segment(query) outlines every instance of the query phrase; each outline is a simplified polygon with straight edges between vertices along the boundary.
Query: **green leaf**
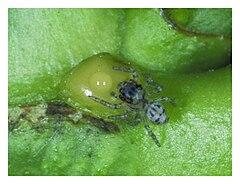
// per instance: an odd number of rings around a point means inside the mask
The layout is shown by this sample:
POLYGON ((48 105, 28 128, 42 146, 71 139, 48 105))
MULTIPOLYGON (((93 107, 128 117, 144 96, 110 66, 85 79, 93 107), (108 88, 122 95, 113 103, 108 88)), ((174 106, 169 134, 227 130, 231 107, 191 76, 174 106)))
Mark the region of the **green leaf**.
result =
POLYGON ((226 36, 231 37, 232 31, 231 26, 232 28, 232 10, 227 8, 223 8, 205 9, 201 8, 195 9, 191 9, 187 8, 189 9, 167 9, 163 10, 166 11, 174 22, 179 26, 182 26, 185 30, 198 33, 207 34, 205 35, 212 34, 226 36))
MULTIPOLYGON (((190 35, 172 26, 166 18, 160 15, 160 9, 9 9, 9 16, 9 156, 9 175, 232 175, 232 169, 232 133, 231 120, 232 116, 231 107, 231 66, 229 66, 231 51, 231 40, 227 35, 231 34, 230 19, 224 28, 217 29, 217 20, 207 28, 206 22, 196 27, 204 18, 215 19, 216 15, 211 9, 191 11, 183 10, 184 14, 179 10, 169 10, 175 23, 181 24, 184 28, 205 33, 203 34, 190 35), (130 126, 121 121, 117 121, 113 123, 94 118, 94 108, 88 118, 72 107, 67 107, 62 112, 60 107, 55 109, 49 109, 50 102, 57 101, 63 103, 59 97, 59 83, 68 72, 84 59, 101 52, 108 52, 115 56, 125 58, 125 62, 129 62, 143 72, 150 72, 155 81, 163 85, 164 89, 156 98, 163 96, 174 98, 176 102, 176 106, 164 104, 169 118, 169 122, 161 126, 148 123, 160 142, 162 147, 157 147, 153 140, 146 132, 142 123, 135 127, 130 126), (207 30, 216 30, 216 35, 212 36, 206 35, 207 30)), ((224 9, 222 17, 229 16, 229 10, 224 9)))
POLYGON ((9 9, 9 75, 9 104, 15 105, 40 102, 46 100, 50 100, 56 97, 57 87, 61 79, 67 71, 82 60, 94 54, 105 51, 105 52, 116 53, 120 42, 118 23, 120 14, 122 10, 118 9, 9 9))
MULTIPOLYGON (((180 31, 179 29, 175 29, 175 24, 174 19, 170 22, 159 9, 127 9, 125 16, 125 25, 123 31, 121 52, 122 56, 128 60, 133 64, 141 66, 145 70, 157 71, 163 73, 186 73, 197 72, 211 69, 215 69, 229 64, 231 57, 231 38, 225 37, 221 34, 214 35, 190 33, 185 31, 180 31)), ((205 13, 205 19, 215 20, 214 14, 209 15, 206 11, 202 11, 203 15, 205 13)), ((182 14, 191 16, 193 10, 188 12, 179 10, 179 14, 182 14)), ((209 29, 214 30, 219 28, 214 25, 209 25, 209 29)), ((225 27, 225 30, 229 31, 232 27, 225 27)), ((228 25, 231 25, 231 19, 228 19, 228 25)), ((219 21, 219 26, 226 22, 219 21)), ((227 11, 221 16, 225 16, 225 13, 229 14, 227 11)), ((195 12, 200 12, 197 8, 195 12)), ((195 19, 191 20, 194 22, 195 19)))
POLYGON ((121 122, 115 122, 120 128, 120 133, 108 133, 100 130, 83 120, 77 125, 73 125, 72 123, 57 119, 46 122, 40 122, 37 127, 43 127, 41 132, 24 119, 9 135, 9 174, 12 175, 231 175, 231 84, 231 68, 227 68, 216 71, 201 74, 180 76, 177 78, 158 78, 158 82, 162 81, 165 89, 163 95, 176 98, 176 107, 165 104, 170 118, 169 122, 162 126, 153 125, 148 122, 162 145, 159 149, 151 139, 152 138, 147 135, 142 123, 136 127, 132 127, 121 122))

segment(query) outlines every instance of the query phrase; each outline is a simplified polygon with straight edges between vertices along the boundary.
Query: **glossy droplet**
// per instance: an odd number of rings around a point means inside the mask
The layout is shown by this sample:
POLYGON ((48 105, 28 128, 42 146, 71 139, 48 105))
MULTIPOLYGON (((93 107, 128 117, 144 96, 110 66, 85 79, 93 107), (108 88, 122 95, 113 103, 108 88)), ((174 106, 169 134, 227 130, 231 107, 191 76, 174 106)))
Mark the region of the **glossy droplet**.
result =
POLYGON ((120 103, 120 101, 110 96, 111 91, 116 91, 116 86, 121 82, 130 79, 130 74, 123 72, 117 71, 112 69, 113 66, 118 66, 125 67, 127 65, 107 53, 101 53, 85 59, 81 62, 68 73, 63 79, 60 85, 60 89, 59 96, 68 104, 73 107, 86 112, 94 114, 96 116, 104 118, 109 115, 118 114, 125 111, 123 110, 117 110, 111 109, 91 100, 88 96, 90 95, 96 96, 111 103, 120 103))

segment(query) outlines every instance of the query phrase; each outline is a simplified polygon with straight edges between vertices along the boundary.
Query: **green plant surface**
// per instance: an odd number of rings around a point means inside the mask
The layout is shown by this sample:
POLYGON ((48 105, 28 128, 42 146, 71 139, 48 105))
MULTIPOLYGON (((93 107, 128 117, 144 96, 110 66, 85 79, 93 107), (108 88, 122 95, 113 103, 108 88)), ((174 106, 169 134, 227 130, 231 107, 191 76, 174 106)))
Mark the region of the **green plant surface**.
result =
POLYGON ((50 100, 56 97, 58 84, 65 73, 82 60, 94 54, 101 52, 110 52, 114 54, 119 46, 120 42, 118 23, 122 9, 9 9, 9 84, 9 104, 26 104, 40 102, 44 100, 50 100))
POLYGON ((232 13, 231 9, 226 8, 202 9, 192 9, 189 8, 185 9, 166 9, 166 10, 177 24, 183 27, 187 30, 206 34, 215 34, 225 36, 231 36, 232 32, 232 30, 228 28, 231 27, 232 19, 232 13))
MULTIPOLYGON (((231 66, 229 65, 231 52, 231 39, 225 36, 230 34, 230 24, 223 29, 217 27, 204 29, 204 31, 216 29, 217 36, 191 35, 169 26, 169 22, 160 15, 160 9, 37 9, 9 9, 9 151, 9 175, 175 175, 232 175, 232 166, 231 85, 231 66), (114 56, 119 57, 142 71, 151 73, 155 81, 163 85, 164 89, 160 94, 154 97, 166 96, 175 99, 176 107, 163 103, 169 116, 169 122, 161 126, 154 125, 148 122, 161 144, 159 149, 144 128, 142 123, 135 127, 128 126, 121 121, 114 122, 120 131, 107 131, 94 125, 91 121, 78 114, 80 120, 77 124, 61 116, 47 116, 44 111, 36 111, 23 115, 32 104, 42 104, 43 109, 50 102, 55 101, 67 103, 67 98, 59 97, 59 85, 65 76, 84 59, 101 52, 108 52, 114 56)), ((191 17, 193 12, 184 9, 182 17, 191 17)), ((208 16, 209 11, 204 11, 208 19, 214 19, 216 14, 212 13, 208 16)), ((181 11, 177 10, 172 16, 181 15, 181 11)), ((93 111, 88 113, 95 118, 97 112, 93 111)), ((229 9, 222 12, 229 15, 229 9)), ((216 26, 216 22, 208 26, 216 26)), ((190 25, 189 21, 184 25, 190 25)))
POLYGON ((136 127, 132 127, 121 122, 117 122, 121 131, 118 133, 107 133, 81 121, 79 125, 74 125, 69 122, 56 120, 41 123, 43 127, 43 131, 39 132, 28 122, 22 121, 18 127, 14 131, 9 133, 9 174, 12 175, 231 175, 231 85, 231 70, 229 66, 228 68, 202 74, 186 75, 176 78, 162 78, 155 76, 158 82, 163 81, 165 89, 163 95, 176 98, 176 108, 166 104, 166 108, 170 117, 170 121, 166 124, 162 126, 157 126, 149 123, 162 145, 160 148, 155 145, 151 138, 147 135, 142 123, 136 127))
MULTIPOLYGON (((210 30, 217 30, 215 36, 210 36, 205 32, 202 34, 189 34, 189 32, 177 31, 174 28, 175 21, 173 16, 171 24, 162 16, 160 16, 160 9, 129 9, 125 15, 125 25, 123 29, 121 51, 122 56, 133 63, 140 66, 144 69, 172 74, 173 73, 188 73, 201 71, 224 66, 228 64, 231 53, 231 39, 222 35, 226 32, 222 31, 222 34, 218 34, 220 27, 225 24, 224 19, 218 22, 218 26, 210 24, 206 25, 210 30)), ((206 19, 214 20, 215 16, 204 11, 202 11, 206 19)), ((186 10, 182 10, 182 15, 191 15, 193 10, 187 14, 186 10)), ((228 25, 231 25, 231 19, 228 19, 228 25)), ((194 16, 191 21, 195 21, 194 16)), ((230 26, 225 30, 229 30, 230 26)), ((230 13, 226 12, 227 16, 230 13)), ((199 14, 200 8, 197 12, 199 14)))

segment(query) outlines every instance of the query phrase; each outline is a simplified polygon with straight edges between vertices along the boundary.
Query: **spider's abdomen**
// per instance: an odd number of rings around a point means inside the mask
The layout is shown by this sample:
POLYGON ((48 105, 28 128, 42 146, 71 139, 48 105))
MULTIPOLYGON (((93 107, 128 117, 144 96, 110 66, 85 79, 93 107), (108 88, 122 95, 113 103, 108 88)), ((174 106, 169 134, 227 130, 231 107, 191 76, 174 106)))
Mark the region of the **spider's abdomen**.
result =
POLYGON ((168 121, 168 117, 163 106, 164 105, 162 105, 158 103, 154 103, 150 104, 147 110, 146 114, 149 120, 155 124, 163 124, 167 122, 168 121))

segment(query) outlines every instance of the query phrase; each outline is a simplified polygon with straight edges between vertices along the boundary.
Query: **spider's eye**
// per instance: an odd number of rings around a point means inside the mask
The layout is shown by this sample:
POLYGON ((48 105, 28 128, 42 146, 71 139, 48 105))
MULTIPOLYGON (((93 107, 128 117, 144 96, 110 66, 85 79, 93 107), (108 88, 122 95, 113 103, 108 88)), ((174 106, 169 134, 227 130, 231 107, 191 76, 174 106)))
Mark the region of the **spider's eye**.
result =
POLYGON ((95 102, 91 100, 88 96, 96 96, 111 103, 115 103, 110 95, 111 91, 114 91, 116 87, 120 82, 129 80, 131 76, 127 73, 120 72, 112 69, 113 66, 125 67, 125 65, 117 60, 108 53, 100 53, 89 58, 81 62, 75 67, 65 76, 60 85, 60 91, 59 96, 69 105, 81 110, 94 113, 98 116, 108 116, 111 109, 95 102))

